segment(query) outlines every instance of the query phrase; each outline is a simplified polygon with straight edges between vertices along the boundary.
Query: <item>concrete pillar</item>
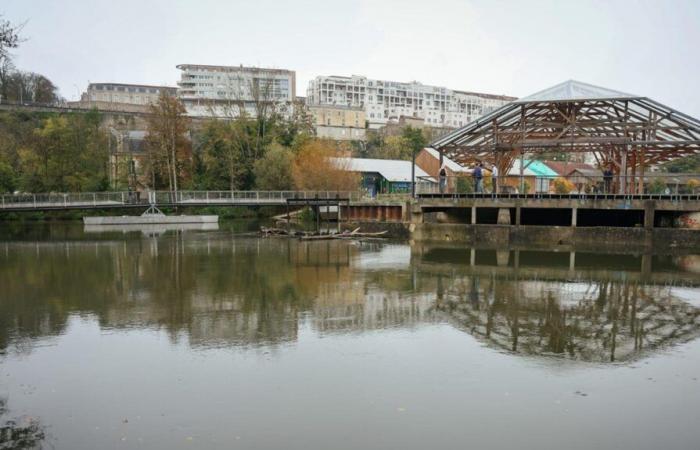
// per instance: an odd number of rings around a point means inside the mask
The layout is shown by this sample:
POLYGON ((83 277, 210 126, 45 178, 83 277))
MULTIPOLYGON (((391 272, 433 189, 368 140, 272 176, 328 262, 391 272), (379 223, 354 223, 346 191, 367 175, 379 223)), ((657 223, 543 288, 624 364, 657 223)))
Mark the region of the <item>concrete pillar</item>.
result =
POLYGON ((497 250, 496 252, 497 264, 500 267, 504 267, 508 266, 510 251, 508 250, 497 250))
POLYGON ((472 248, 470 250, 470 265, 473 266, 475 265, 475 250, 476 249, 472 248))
POLYGON ((520 226, 521 224, 521 208, 520 206, 516 206, 515 219, 515 224, 516 226, 520 226))
POLYGON ((575 269, 575 263, 576 253, 575 251, 571 251, 570 253, 569 264, 569 271, 572 271, 572 273, 575 269))
POLYGON ((477 222, 477 210, 476 206, 472 206, 471 209, 471 224, 476 224, 477 222))
POLYGON ((655 207, 655 202, 650 200, 645 202, 644 207, 644 228, 648 230, 652 230, 654 225, 655 207))
POLYGON ((572 227, 576 227, 577 225, 577 209, 578 208, 574 207, 572 209, 572 214, 571 225, 572 227))
POLYGON ((652 263, 652 255, 647 253, 642 255, 641 270, 641 271, 643 275, 647 275, 651 273, 652 263))
POLYGON ((499 225, 510 225, 511 221, 510 213, 510 209, 508 208, 499 208, 498 212, 497 223, 499 225))

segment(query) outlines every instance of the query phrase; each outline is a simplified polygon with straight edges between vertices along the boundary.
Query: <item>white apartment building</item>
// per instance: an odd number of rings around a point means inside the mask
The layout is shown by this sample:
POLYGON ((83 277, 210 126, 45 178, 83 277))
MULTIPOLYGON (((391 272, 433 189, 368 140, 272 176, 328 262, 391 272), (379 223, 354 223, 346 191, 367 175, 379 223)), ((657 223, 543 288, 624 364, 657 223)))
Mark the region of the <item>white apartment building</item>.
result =
POLYGON ((390 122, 396 122, 401 116, 421 118, 427 126, 453 128, 460 127, 501 106, 517 98, 512 97, 452 90, 447 88, 424 85, 418 82, 400 82, 370 79, 364 76, 353 75, 349 77, 341 76, 319 76, 310 81, 307 92, 307 105, 331 105, 363 108, 370 128, 379 128, 390 122))
POLYGON ((261 101, 272 105, 276 111, 285 114, 289 112, 296 95, 296 77, 294 71, 240 66, 221 66, 182 64, 176 67, 182 71, 178 91, 178 96, 186 107, 190 116, 224 116, 237 115, 243 110, 254 116, 257 112, 256 104, 261 101))

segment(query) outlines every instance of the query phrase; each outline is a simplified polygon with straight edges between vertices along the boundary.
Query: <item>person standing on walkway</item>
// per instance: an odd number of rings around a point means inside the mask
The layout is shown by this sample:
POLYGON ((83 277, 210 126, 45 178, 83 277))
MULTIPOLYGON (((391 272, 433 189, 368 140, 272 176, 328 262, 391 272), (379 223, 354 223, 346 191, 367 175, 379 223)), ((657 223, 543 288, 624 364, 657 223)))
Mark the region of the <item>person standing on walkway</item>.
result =
POLYGON ((474 170, 472 174, 474 178, 475 184, 475 192, 477 193, 481 193, 483 192, 482 185, 483 171, 482 173, 482 163, 478 163, 474 170))
POLYGON ((613 172, 610 166, 608 166, 604 172, 603 174, 605 190, 605 193, 609 193, 611 192, 611 188, 613 176, 613 172))
POLYGON ((443 164, 439 171, 439 189, 441 194, 446 192, 447 182, 447 175, 446 166, 447 165, 443 164))
POLYGON ((494 164, 491 169, 492 183, 492 193, 494 194, 498 194, 498 182, 499 172, 498 167, 494 164))

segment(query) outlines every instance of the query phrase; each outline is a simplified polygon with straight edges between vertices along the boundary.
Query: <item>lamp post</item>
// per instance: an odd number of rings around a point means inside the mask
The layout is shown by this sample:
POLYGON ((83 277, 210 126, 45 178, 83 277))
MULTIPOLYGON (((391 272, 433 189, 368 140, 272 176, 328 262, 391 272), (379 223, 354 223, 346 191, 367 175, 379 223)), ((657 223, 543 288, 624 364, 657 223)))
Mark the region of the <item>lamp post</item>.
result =
POLYGON ((415 173, 415 169, 416 151, 415 147, 413 148, 412 149, 412 155, 411 176, 411 186, 412 188, 411 197, 414 198, 416 197, 416 192, 415 173))

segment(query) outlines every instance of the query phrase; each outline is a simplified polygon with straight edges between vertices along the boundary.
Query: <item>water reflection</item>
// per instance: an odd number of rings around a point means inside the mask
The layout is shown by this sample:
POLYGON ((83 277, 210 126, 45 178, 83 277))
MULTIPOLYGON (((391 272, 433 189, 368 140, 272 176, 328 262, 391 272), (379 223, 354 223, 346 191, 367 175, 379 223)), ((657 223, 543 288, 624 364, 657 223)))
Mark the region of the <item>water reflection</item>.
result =
POLYGON ((45 440, 46 434, 44 427, 37 418, 26 416, 18 418, 10 418, 10 413, 7 406, 7 398, 0 398, 0 449, 12 449, 16 450, 41 448, 41 443, 45 440))
POLYGON ((219 225, 217 221, 213 223, 183 223, 179 224, 175 223, 171 224, 139 224, 117 225, 84 225, 84 233, 123 233, 140 232, 147 236, 157 236, 162 235, 169 231, 214 231, 219 230, 219 225))
POLYGON ((29 353, 36 343, 64 334, 71 315, 90 315, 105 329, 126 330, 136 328, 164 329, 174 343, 184 339, 190 347, 274 346, 297 341, 300 326, 308 326, 317 333, 355 333, 392 328, 411 328, 444 321, 496 348, 527 355, 553 355, 587 361, 622 361, 638 357, 654 350, 696 338, 700 332, 700 305, 684 300, 697 295, 700 276, 675 265, 679 258, 644 255, 606 255, 475 249, 387 243, 361 243, 341 241, 301 242, 295 240, 234 237, 227 231, 200 233, 171 231, 152 239, 136 234, 102 236, 82 235, 64 239, 5 241, 0 246, 0 352, 29 353))

